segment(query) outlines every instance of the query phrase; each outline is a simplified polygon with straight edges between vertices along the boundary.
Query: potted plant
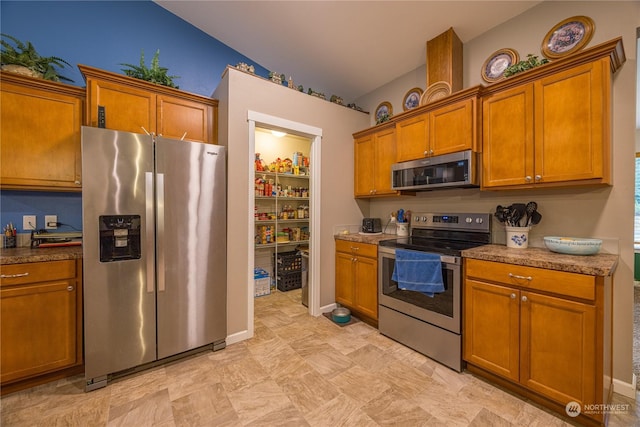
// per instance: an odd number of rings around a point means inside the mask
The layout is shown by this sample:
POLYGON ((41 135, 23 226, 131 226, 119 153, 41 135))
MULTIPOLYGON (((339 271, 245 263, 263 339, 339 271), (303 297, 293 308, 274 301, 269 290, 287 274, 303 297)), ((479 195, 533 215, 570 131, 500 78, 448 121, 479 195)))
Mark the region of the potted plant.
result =
POLYGON ((168 68, 162 67, 159 66, 159 50, 157 50, 151 62, 151 67, 147 68, 144 59, 144 51, 141 51, 140 63, 138 66, 125 63, 118 64, 129 68, 128 69, 121 69, 127 76, 147 81, 153 83, 179 89, 179 87, 173 83, 173 78, 179 78, 179 76, 171 76, 167 74, 168 68))
POLYGON ((24 43, 12 36, 2 33, 2 40, 0 40, 2 50, 0 54, 0 61, 3 70, 16 73, 58 82, 62 80, 72 82, 72 80, 61 75, 59 75, 55 67, 63 67, 70 64, 61 58, 54 56, 45 57, 38 54, 31 42, 24 43), (9 41, 13 42, 12 45, 9 41))

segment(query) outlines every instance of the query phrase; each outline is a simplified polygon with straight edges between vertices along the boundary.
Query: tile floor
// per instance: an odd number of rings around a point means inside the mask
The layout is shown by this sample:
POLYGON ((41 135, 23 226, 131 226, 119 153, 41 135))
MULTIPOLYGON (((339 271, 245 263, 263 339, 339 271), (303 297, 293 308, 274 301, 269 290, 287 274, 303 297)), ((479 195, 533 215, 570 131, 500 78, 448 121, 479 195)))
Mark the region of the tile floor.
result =
MULTIPOLYGON (((467 373, 459 374, 381 335, 373 328, 361 322, 341 327, 322 316, 310 317, 300 302, 300 291, 293 291, 256 298, 255 338, 234 344, 219 352, 204 352, 186 359, 113 381, 107 387, 88 393, 83 392, 83 376, 78 376, 2 397, 0 425, 5 426, 330 426, 556 426, 571 425, 571 419, 562 419, 467 373)), ((629 408, 611 416, 610 426, 639 425, 640 409, 635 401, 615 394, 615 402, 629 408)))

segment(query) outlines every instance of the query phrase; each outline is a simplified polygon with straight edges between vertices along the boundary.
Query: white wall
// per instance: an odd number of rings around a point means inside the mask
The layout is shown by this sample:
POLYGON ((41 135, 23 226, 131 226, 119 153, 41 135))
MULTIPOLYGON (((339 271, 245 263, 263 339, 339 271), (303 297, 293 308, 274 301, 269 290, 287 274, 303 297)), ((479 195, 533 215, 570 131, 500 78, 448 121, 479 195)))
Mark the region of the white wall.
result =
MULTIPOLYGON (((399 208, 428 211, 494 212, 497 204, 508 205, 515 202, 537 201, 543 217, 542 222, 531 232, 532 244, 541 247, 543 235, 554 235, 605 238, 607 252, 620 252, 620 261, 615 274, 614 294, 614 377, 623 387, 630 386, 632 379, 633 289, 634 157, 635 142, 636 46, 636 28, 640 22, 640 2, 552 2, 542 3, 516 17, 472 40, 464 41, 464 88, 483 84, 480 72, 483 62, 496 50, 506 47, 513 48, 524 58, 529 52, 541 57, 540 48, 543 36, 557 23, 570 16, 583 15, 591 17, 595 23, 595 33, 587 48, 622 35, 627 58, 626 62, 613 78, 613 187, 590 189, 483 192, 476 190, 449 190, 421 194, 414 198, 371 201, 369 207, 371 216, 387 217, 388 213, 399 208)), ((373 112, 380 101, 388 101, 401 109, 401 101, 406 91, 415 86, 424 88, 426 82, 425 67, 409 73, 355 102, 373 112)), ((494 223, 494 241, 504 242, 504 230, 494 223)))
MULTIPOLYGON (((334 250, 333 227, 340 224, 359 223, 363 215, 353 197, 353 133, 369 126, 369 115, 328 102, 248 74, 229 67, 212 97, 219 99, 220 117, 219 141, 228 148, 228 234, 228 335, 240 334, 249 329, 248 320, 247 288, 254 283, 247 283, 247 256, 254 248, 248 245, 248 236, 254 233, 248 227, 248 189, 253 178, 248 166, 254 154, 248 150, 249 133, 247 115, 250 110, 322 129, 321 183, 320 230, 311 230, 313 239, 320 239, 320 306, 334 304, 334 250)), ((317 161, 312 158, 312 168, 317 161)))

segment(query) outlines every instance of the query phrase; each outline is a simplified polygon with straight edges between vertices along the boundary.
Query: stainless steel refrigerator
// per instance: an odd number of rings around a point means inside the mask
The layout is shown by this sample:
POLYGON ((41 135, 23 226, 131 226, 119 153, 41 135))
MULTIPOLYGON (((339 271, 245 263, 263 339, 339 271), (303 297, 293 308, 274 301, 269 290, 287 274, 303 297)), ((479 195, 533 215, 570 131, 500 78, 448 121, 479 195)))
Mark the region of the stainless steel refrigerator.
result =
POLYGON ((85 373, 87 391, 105 386, 114 375, 186 352, 195 351, 211 346, 213 350, 224 348, 226 336, 226 183, 224 147, 89 127, 82 127, 82 169, 84 317, 85 373))

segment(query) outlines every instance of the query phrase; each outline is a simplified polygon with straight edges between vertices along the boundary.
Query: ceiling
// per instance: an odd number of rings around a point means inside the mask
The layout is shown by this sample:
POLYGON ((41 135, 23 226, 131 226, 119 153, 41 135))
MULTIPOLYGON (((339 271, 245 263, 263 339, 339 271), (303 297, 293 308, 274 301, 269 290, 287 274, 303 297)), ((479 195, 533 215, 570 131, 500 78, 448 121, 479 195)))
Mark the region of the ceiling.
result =
POLYGON ((291 76, 296 84, 324 93, 328 98, 334 94, 340 96, 348 103, 421 66, 426 63, 426 42, 452 27, 461 40, 465 43, 541 2, 524 0, 510 1, 230 1, 155 0, 159 5, 269 70, 291 76))

